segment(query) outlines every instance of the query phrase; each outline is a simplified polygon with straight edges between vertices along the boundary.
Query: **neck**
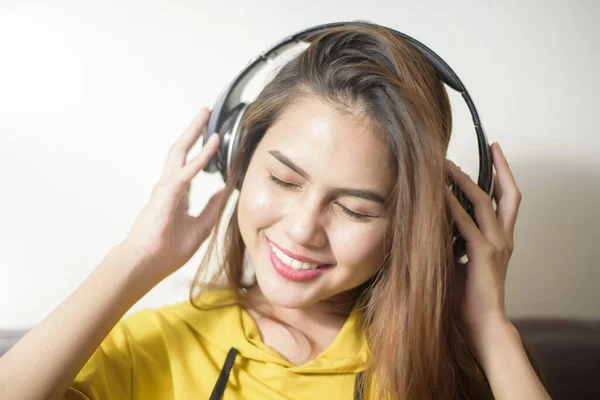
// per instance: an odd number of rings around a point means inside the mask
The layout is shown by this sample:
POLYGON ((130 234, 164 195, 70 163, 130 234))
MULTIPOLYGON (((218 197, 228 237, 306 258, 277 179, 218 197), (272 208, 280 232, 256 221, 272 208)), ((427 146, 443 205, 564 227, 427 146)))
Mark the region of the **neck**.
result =
POLYGON ((314 358, 331 344, 340 331, 347 319, 355 303, 359 288, 344 292, 304 308, 292 309, 272 304, 264 295, 256 284, 246 294, 252 304, 252 310, 247 310, 254 319, 261 334, 263 342, 296 365, 302 364, 314 358), (289 330, 288 326, 295 329, 289 330), (295 335, 294 331, 301 334, 295 335))
POLYGON ((271 315, 286 323, 303 330, 310 326, 328 326, 339 329, 350 314, 358 296, 358 287, 345 292, 340 293, 304 308, 288 308, 280 306, 269 301, 264 295, 257 283, 249 289, 247 294, 258 307, 259 310, 265 310, 271 315))

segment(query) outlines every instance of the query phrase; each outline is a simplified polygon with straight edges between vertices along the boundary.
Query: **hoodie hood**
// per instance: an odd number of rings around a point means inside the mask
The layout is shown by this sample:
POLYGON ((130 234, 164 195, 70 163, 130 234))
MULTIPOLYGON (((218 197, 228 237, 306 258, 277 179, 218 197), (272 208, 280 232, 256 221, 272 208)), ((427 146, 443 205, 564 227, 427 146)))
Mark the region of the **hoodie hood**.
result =
POLYGON ((204 292, 199 295, 199 305, 222 306, 211 310, 199 310, 188 301, 184 307, 173 308, 174 312, 195 332, 228 354, 234 348, 237 352, 233 357, 280 365, 291 373, 305 374, 358 373, 365 369, 368 354, 364 331, 359 318, 357 306, 355 305, 346 321, 330 346, 312 360, 304 364, 296 366, 263 342, 258 327, 250 314, 239 305, 235 304, 236 296, 232 290, 224 289, 204 292))

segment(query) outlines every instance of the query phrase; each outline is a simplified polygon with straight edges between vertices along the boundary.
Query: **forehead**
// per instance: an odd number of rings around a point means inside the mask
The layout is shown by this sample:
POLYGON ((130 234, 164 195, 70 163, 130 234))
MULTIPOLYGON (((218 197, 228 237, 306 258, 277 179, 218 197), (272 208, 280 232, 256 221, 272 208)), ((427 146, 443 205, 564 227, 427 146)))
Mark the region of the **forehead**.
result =
POLYGON ((355 115, 342 112, 315 97, 301 98, 294 104, 287 108, 278 121, 269 128, 259 146, 266 155, 269 150, 279 150, 307 172, 313 180, 329 180, 332 185, 353 183, 379 187, 387 192, 393 184, 394 177, 389 165, 389 149, 382 131, 374 121, 363 115, 355 115))

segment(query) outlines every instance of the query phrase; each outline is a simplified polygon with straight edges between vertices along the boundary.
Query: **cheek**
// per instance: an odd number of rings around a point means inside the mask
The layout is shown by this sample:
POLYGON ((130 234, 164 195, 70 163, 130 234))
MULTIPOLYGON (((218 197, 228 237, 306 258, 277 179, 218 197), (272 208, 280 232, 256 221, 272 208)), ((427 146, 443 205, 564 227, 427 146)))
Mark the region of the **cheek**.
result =
POLYGON ((359 267, 370 271, 378 269, 382 262, 384 253, 383 236, 384 228, 380 227, 374 228, 368 228, 356 227, 337 230, 330 238, 332 250, 338 263, 352 267, 359 267))
POLYGON ((277 199, 265 183, 253 179, 245 182, 240 195, 238 206, 238 216, 240 224, 251 225, 255 228, 259 228, 272 222, 276 217, 277 203, 277 199))
POLYGON ((243 193, 240 200, 242 204, 245 209, 251 212, 263 212, 272 208, 273 204, 273 198, 269 192, 263 188, 256 186, 252 188, 248 188, 245 193, 243 193))

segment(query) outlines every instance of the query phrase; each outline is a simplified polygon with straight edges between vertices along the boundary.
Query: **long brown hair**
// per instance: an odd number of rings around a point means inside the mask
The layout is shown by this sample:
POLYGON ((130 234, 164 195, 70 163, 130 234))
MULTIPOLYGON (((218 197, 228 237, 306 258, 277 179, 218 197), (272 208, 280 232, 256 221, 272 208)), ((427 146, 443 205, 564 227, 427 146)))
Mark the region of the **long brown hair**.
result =
MULTIPOLYGON (((294 101, 304 96, 315 96, 342 111, 366 113, 376 124, 386 139, 397 178, 394 190, 387 204, 390 219, 389 247, 384 263, 374 277, 359 287, 358 301, 370 351, 370 360, 365 371, 365 388, 374 398, 419 399, 493 398, 488 382, 469 350, 458 328, 458 313, 460 277, 456 276, 451 241, 451 218, 444 194, 448 179, 444 166, 452 125, 450 102, 444 86, 433 68, 415 48, 383 27, 370 22, 356 21, 349 25, 332 28, 314 38, 309 47, 282 68, 251 104, 243 120, 241 147, 225 186, 225 195, 219 211, 219 221, 223 217, 229 197, 239 188, 254 152, 266 131, 294 101)), ((195 289, 219 286, 218 280, 225 277, 226 286, 239 294, 239 302, 244 303, 245 286, 242 282, 245 246, 240 234, 236 206, 225 231, 223 249, 218 271, 208 283, 201 283, 200 276, 208 267, 222 227, 216 226, 190 292, 193 303, 195 289)))

